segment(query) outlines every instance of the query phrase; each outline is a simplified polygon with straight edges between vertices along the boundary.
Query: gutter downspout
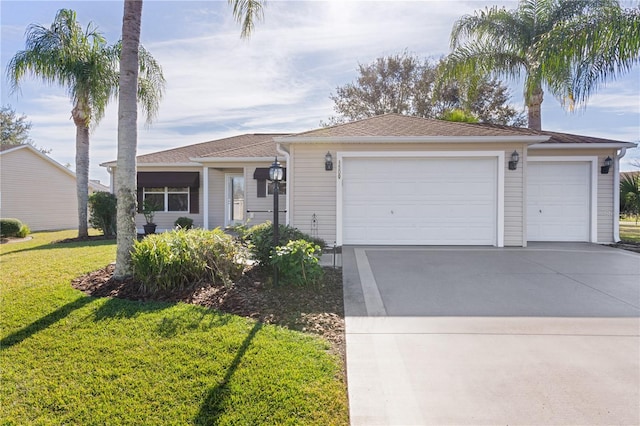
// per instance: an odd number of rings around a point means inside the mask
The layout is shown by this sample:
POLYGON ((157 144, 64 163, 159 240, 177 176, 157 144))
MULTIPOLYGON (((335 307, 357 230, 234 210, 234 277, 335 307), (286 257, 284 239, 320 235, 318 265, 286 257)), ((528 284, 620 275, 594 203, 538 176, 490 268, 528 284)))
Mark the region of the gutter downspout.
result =
POLYGON ((620 241, 619 231, 620 209, 620 168, 619 163, 626 153, 627 148, 621 148, 619 153, 616 157, 616 161, 614 163, 614 173, 613 192, 614 190, 613 199, 614 206, 613 213, 614 211, 613 224, 613 238, 616 243, 620 241))
POLYGON ((107 172, 109 173, 110 183, 110 192, 115 195, 114 182, 113 169, 110 165, 108 168, 107 166, 107 172))
POLYGON ((292 175, 292 166, 289 152, 282 147, 280 143, 276 143, 276 150, 279 154, 283 155, 286 159, 287 172, 286 189, 286 203, 285 201, 286 209, 286 215, 285 221, 286 225, 290 225, 290 183, 292 175))

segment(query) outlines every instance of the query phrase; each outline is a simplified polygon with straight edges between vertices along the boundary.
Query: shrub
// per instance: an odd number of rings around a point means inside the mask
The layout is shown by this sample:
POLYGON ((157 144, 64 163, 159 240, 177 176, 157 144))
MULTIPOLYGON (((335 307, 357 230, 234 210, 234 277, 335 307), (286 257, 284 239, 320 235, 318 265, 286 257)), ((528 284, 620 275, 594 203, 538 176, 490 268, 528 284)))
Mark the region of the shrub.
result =
POLYGON ((174 223, 174 227, 180 227, 178 228, 187 230, 193 228, 193 219, 186 217, 179 217, 174 223))
POLYGON ((30 234, 31 233, 30 229, 26 224, 22 224, 22 225, 16 236, 20 238, 24 238, 30 234))
POLYGON ((11 237, 15 236, 19 233, 21 228, 23 224, 20 220, 12 218, 8 218, 4 219, 0 219, 0 237, 11 237))
MULTIPOLYGON (((270 258, 273 253, 273 226, 271 222, 267 222, 254 226, 247 230, 243 238, 247 244, 254 260, 261 266, 271 265, 270 258)), ((320 239, 315 239, 296 228, 286 225, 279 225, 279 240, 277 246, 285 246, 289 241, 298 240, 304 240, 309 241, 317 245, 322 249, 325 245, 324 241, 320 239)))
POLYGON ((112 236, 116 234, 117 212, 117 200, 114 194, 107 192, 95 192, 89 196, 88 202, 90 215, 89 222, 92 227, 101 231, 106 236, 112 236))
POLYGON ((132 253, 132 260, 134 268, 134 278, 141 283, 142 291, 153 294, 162 291, 182 290, 205 281, 221 282, 226 285, 230 284, 242 274, 244 267, 242 262, 246 257, 243 246, 220 229, 210 230, 199 229, 191 230, 178 229, 160 234, 149 235, 141 241, 135 243, 132 253))
POLYGON ((274 254, 271 259, 271 264, 278 268, 280 279, 282 283, 300 286, 305 286, 311 284, 317 284, 322 277, 324 272, 322 268, 319 264, 320 246, 304 240, 293 240, 288 242, 285 246, 278 246, 274 254))

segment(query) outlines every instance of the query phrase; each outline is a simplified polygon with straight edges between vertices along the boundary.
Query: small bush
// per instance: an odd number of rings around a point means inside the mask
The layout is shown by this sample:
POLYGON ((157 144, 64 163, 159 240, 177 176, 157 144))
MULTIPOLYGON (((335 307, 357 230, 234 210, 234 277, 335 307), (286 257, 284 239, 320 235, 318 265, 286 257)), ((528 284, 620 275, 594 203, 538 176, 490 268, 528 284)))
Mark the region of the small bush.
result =
POLYGON ((174 226, 177 228, 188 230, 193 228, 193 219, 186 217, 180 217, 174 222, 174 226))
MULTIPOLYGON (((254 260, 260 265, 265 266, 271 264, 270 258, 273 253, 274 242, 273 241, 273 226, 271 222, 267 222, 254 226, 247 230, 243 238, 247 244, 254 260)), ((324 241, 320 239, 315 239, 296 228, 286 225, 279 225, 279 240, 277 246, 285 246, 289 241, 298 240, 310 241, 322 249, 325 245, 324 241)))
POLYGON ((221 282, 228 286, 243 273, 244 266, 242 262, 247 256, 242 245, 219 229, 211 230, 198 229, 188 230, 179 229, 161 234, 150 235, 141 241, 135 243, 132 255, 132 259, 134 267, 134 277, 141 283, 143 291, 152 294, 162 291, 183 290, 203 281, 221 282))
POLYGON ((0 219, 0 237, 14 237, 19 233, 21 228, 23 224, 20 220, 12 218, 8 218, 4 219, 0 219))
POLYGON ((106 236, 112 236, 116 234, 117 212, 117 200, 114 194, 107 192, 95 192, 89 196, 88 202, 90 215, 89 222, 92 227, 101 231, 106 236))
POLYGON ((20 238, 24 238, 30 234, 31 232, 30 228, 25 224, 22 224, 22 225, 16 236, 20 238))
POLYGON ((274 254, 271 259, 271 264, 278 268, 279 276, 282 283, 287 284, 293 284, 299 286, 305 286, 311 284, 315 285, 322 277, 324 272, 322 268, 319 264, 320 246, 303 240, 291 240, 286 245, 277 247, 274 254))

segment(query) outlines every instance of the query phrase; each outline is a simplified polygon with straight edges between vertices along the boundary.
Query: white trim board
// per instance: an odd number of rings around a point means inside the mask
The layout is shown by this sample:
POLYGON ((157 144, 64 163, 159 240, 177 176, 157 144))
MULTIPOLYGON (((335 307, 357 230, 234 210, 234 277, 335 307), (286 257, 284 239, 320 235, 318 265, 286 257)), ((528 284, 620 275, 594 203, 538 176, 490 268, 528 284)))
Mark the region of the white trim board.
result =
POLYGON ((496 157, 497 181, 496 195, 497 199, 496 212, 496 247, 504 247, 504 197, 505 151, 391 151, 387 152, 373 151, 337 151, 336 196, 336 245, 343 245, 343 219, 342 215, 343 209, 342 168, 344 158, 453 158, 496 157))
MULTIPOLYGON (((583 162, 591 163, 590 172, 591 172, 590 187, 590 242, 595 243, 597 242, 597 189, 598 184, 597 180, 598 176, 598 156, 564 156, 560 157, 542 156, 527 156, 527 162, 556 162, 560 163, 583 162)), ((526 234, 527 224, 525 216, 524 227, 524 231, 526 234)), ((525 189, 526 187, 526 172, 525 174, 525 189)), ((527 195, 525 190, 525 203, 527 195)))

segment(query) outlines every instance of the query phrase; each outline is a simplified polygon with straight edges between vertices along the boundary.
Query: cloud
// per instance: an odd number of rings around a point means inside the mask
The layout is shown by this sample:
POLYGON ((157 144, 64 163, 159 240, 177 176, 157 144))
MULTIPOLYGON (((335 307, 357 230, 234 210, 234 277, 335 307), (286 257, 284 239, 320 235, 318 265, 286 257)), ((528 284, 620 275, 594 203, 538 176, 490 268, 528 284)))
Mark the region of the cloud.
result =
MULTIPOLYGON (((314 128, 334 113, 329 95, 336 87, 355 80, 357 63, 368 63, 381 56, 407 51, 425 57, 438 57, 448 52, 450 27, 461 16, 491 6, 493 1, 270 1, 265 10, 265 21, 258 23, 250 40, 241 40, 239 27, 225 1, 205 2, 146 1, 143 14, 142 42, 163 66, 168 86, 156 122, 147 129, 140 118, 138 150, 139 154, 250 132, 298 132, 314 128)), ((70 117, 71 104, 63 89, 46 87, 39 80, 26 80, 20 98, 7 96, 5 79, 2 81, 2 102, 11 104, 33 122, 32 137, 39 146, 53 149, 52 156, 61 163, 75 162, 75 130, 70 117)), ((637 139, 637 116, 627 115, 613 125, 607 124, 612 114, 628 111, 638 114, 637 85, 630 88, 621 80, 600 89, 589 104, 589 110, 603 111, 598 115, 564 115, 550 95, 545 102, 544 123, 552 123, 552 129, 625 140, 637 139)), ((24 6, 22 2, 3 2, 2 31, 2 67, 17 49, 23 48, 24 23, 51 21, 56 10, 69 4, 53 2, 37 3, 43 7, 24 6)), ((117 105, 114 101, 107 109, 104 119, 91 135, 91 176, 104 180, 109 176, 98 164, 116 159, 117 135, 117 105)), ((118 38, 121 25, 121 4, 110 2, 72 2, 84 24, 92 19, 113 43, 118 38)), ((517 2, 499 2, 509 8, 517 7, 517 2)), ((519 85, 513 89, 514 98, 522 94, 519 85)), ((515 98, 516 107, 521 108, 520 98, 515 98)))

